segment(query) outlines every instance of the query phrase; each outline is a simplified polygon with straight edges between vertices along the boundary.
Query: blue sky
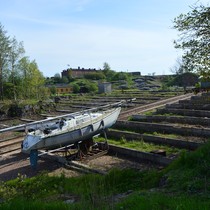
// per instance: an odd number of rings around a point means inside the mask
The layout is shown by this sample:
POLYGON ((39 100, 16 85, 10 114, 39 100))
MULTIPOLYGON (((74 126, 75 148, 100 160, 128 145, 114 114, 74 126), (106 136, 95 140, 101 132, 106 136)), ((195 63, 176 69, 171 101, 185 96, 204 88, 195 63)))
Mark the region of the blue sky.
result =
POLYGON ((69 67, 76 68, 79 66, 86 68, 103 68, 103 63, 107 62, 113 70, 126 72, 139 71, 144 75, 155 73, 156 75, 167 74, 171 74, 171 69, 176 63, 177 58, 181 56, 181 51, 176 50, 173 45, 173 40, 178 39, 178 32, 172 28, 173 24, 173 19, 182 13, 186 13, 190 11, 190 6, 202 4, 209 7, 209 0, 113 0, 5 0, 0 0, 0 21, 11 37, 15 36, 18 41, 23 41, 26 54, 31 60, 35 59, 44 76, 52 76, 69 67))

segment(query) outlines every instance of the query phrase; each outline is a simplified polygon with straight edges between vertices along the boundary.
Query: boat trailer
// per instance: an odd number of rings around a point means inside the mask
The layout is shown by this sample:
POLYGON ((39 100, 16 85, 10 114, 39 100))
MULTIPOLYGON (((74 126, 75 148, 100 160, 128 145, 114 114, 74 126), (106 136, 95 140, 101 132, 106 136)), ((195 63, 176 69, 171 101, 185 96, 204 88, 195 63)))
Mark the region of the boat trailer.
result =
POLYGON ((30 164, 33 169, 37 168, 38 159, 41 157, 45 157, 50 156, 50 157, 54 156, 54 159, 59 162, 63 164, 67 162, 77 160, 75 161, 80 161, 91 160, 98 157, 102 156, 108 153, 109 145, 108 145, 106 132, 104 130, 103 134, 105 138, 105 142, 94 142, 93 138, 92 138, 74 143, 76 144, 66 145, 66 146, 50 150, 45 150, 47 151, 41 150, 31 150, 29 160, 30 158, 30 164))

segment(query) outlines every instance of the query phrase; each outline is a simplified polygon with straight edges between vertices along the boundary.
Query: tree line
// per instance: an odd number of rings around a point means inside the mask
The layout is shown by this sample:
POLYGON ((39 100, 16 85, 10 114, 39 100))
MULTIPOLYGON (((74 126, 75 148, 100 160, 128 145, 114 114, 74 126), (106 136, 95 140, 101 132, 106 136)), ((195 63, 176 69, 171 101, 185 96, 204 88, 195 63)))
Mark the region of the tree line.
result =
POLYGON ((0 100, 4 100, 4 98, 17 100, 18 99, 24 99, 35 98, 40 99, 45 92, 44 83, 45 79, 41 71, 39 71, 38 66, 35 60, 30 61, 29 57, 25 56, 25 50, 22 42, 18 42, 15 37, 10 37, 2 24, 0 22, 0 100))

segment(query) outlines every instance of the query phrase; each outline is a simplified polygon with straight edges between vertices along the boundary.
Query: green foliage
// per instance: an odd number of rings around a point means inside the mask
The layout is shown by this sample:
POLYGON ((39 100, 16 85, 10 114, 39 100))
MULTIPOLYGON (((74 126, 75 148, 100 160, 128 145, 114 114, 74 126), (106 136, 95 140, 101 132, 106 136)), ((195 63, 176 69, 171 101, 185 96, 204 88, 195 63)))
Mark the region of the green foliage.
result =
POLYGON ((41 72, 39 71, 38 66, 35 60, 30 61, 28 57, 24 56, 25 51, 22 42, 19 43, 15 38, 11 38, 7 35, 7 31, 5 31, 3 26, 0 23, 0 96, 2 101, 4 98, 17 100, 22 99, 34 98, 39 99, 46 96, 46 91, 44 87, 44 78, 41 72))
POLYGON ((3 84, 5 79, 8 73, 8 67, 10 63, 8 54, 9 55, 11 51, 11 45, 12 43, 10 38, 7 34, 7 32, 4 28, 2 24, 0 22, 0 98, 2 101, 4 97, 4 93, 3 84))
POLYGON ((53 78, 55 84, 56 83, 61 83, 62 81, 62 79, 59 73, 56 73, 53 78))
POLYGON ((59 182, 61 185, 63 181, 63 177, 51 178, 53 177, 46 176, 48 175, 44 173, 32 178, 27 178, 19 174, 17 178, 6 183, 3 183, 7 190, 7 191, 6 195, 4 190, 1 194, 0 194, 2 198, 7 199, 11 197, 12 198, 11 194, 13 197, 17 197, 21 196, 25 198, 32 199, 42 198, 42 196, 47 195, 56 194, 54 193, 62 192, 62 186, 60 189, 56 182, 59 182), (6 197, 9 195, 10 197, 6 197))
POLYGON ((18 93, 18 98, 28 99, 30 98, 34 98, 38 100, 43 98, 46 96, 47 92, 46 88, 44 87, 45 79, 42 73, 39 71, 38 66, 35 60, 31 61, 30 61, 28 57, 24 57, 19 61, 18 66, 20 67, 18 67, 21 71, 21 82, 19 86, 20 90, 18 93))
POLYGON ((56 86, 54 85, 49 88, 51 94, 54 95, 56 94, 56 86))
MULTIPOLYGON (((50 177, 45 174, 41 174, 36 177, 30 179, 20 175, 17 179, 5 183, 1 183, 0 188, 0 198, 7 202, 0 204, 0 207, 8 209, 15 205, 19 206, 22 208, 37 208, 37 206, 41 205, 39 209, 46 207, 47 210, 50 207, 55 209, 61 202, 58 195, 72 195, 76 196, 80 203, 71 205, 72 209, 81 209, 81 207, 88 209, 103 209, 107 204, 107 199, 111 199, 113 195, 119 193, 131 190, 146 189, 157 186, 160 177, 160 173, 156 173, 155 171, 141 172, 129 169, 125 170, 119 170, 115 169, 105 176, 93 174, 72 178, 66 178, 63 174, 59 177, 50 177), (53 202, 47 203, 52 197, 54 197, 53 202), (47 202, 43 203, 43 201, 47 202)), ((63 202, 62 207, 66 210, 66 206, 63 202)), ((112 206, 113 204, 110 200, 112 206)))
POLYGON ((210 62, 209 58, 210 54, 209 47, 210 42, 209 38, 210 34, 209 30, 210 24, 209 17, 210 11, 210 7, 201 5, 199 6, 192 6, 191 11, 186 14, 182 14, 174 19, 174 28, 180 32, 180 36, 178 40, 174 42, 176 48, 183 49, 184 53, 182 61, 182 65, 181 68, 186 72, 192 71, 196 72, 200 75, 209 78, 209 70, 210 62))
POLYGON ((162 85, 165 87, 169 87, 174 85, 174 75, 167 75, 169 76, 164 76, 164 78, 162 80, 162 85))
POLYGON ((103 67, 103 69, 105 72, 111 70, 111 69, 110 65, 106 62, 104 62, 103 67))
POLYGON ((123 135, 120 139, 120 144, 125 144, 127 142, 124 136, 123 135))
POLYGON ((112 77, 112 81, 125 80, 127 80, 128 76, 128 74, 123 72, 119 72, 115 73, 116 74, 112 77))
POLYGON ((86 79, 79 79, 75 80, 76 81, 70 83, 70 84, 73 88, 74 93, 83 92, 91 93, 92 92, 97 92, 98 90, 98 86, 96 82, 93 82, 86 79))
POLYGON ((180 73, 176 72, 178 73, 175 75, 171 75, 164 78, 162 82, 162 89, 167 89, 172 86, 177 86, 184 87, 191 86, 195 86, 195 85, 198 81, 198 75, 194 73, 190 72, 180 73))
POLYGON ((61 83, 67 84, 68 82, 69 84, 69 79, 68 78, 64 76, 64 77, 61 78, 61 83))
POLYGON ((195 86, 195 85, 198 81, 198 76, 196 74, 189 72, 187 72, 176 76, 174 79, 172 84, 175 85, 183 87, 191 86, 195 86))
POLYGON ((12 103, 14 104, 11 104, 8 110, 7 116, 8 115, 10 117, 21 117, 22 115, 22 110, 21 106, 17 103, 12 103))
POLYGON ((144 112, 144 115, 147 116, 153 116, 155 112, 155 110, 151 110, 151 111, 144 112))
POLYGON ((60 202, 56 201, 45 202, 41 201, 34 201, 28 200, 24 198, 17 198, 8 203, 3 203, 5 204, 0 205, 0 208, 6 210, 10 210, 14 209, 14 206, 16 210, 20 209, 24 209, 37 210, 57 210, 61 209, 64 210, 68 210, 72 209, 72 207, 65 203, 61 201, 60 202))
POLYGON ((208 196, 210 191, 209 187, 210 169, 209 171, 210 155, 209 151, 210 147, 210 142, 193 152, 187 153, 183 153, 180 158, 173 162, 168 168, 161 171, 156 170, 138 171, 131 169, 123 169, 125 170, 113 169, 105 176, 94 174, 89 174, 78 177, 68 178, 63 174, 58 177, 49 176, 45 173, 32 178, 27 178, 21 175, 18 176, 17 179, 0 183, 0 199, 1 197, 0 209, 14 209, 14 205, 18 209, 146 209, 191 209, 189 210, 209 209, 210 203, 208 196), (64 202, 68 196, 76 198, 74 204, 67 204, 64 202), (160 182, 162 188, 158 189, 160 182))
POLYGON ((193 152, 183 152, 180 157, 171 164, 165 171, 167 175, 167 187, 171 190, 176 190, 178 189, 184 192, 195 193, 205 193, 210 192, 210 151, 209 153, 210 147, 210 142, 209 142, 204 145, 193 152))
POLYGON ((145 210, 150 210, 148 209, 155 210, 175 210, 179 209, 184 210, 207 210, 210 205, 210 201, 208 200, 203 200, 198 198, 200 197, 191 197, 184 195, 177 195, 179 196, 173 195, 166 195, 160 192, 153 192, 155 193, 149 192, 136 192, 129 196, 124 200, 116 205, 115 209, 125 209, 140 210, 138 209, 145 210))
MULTIPOLYGON (((143 140, 139 141, 140 140, 127 140, 123 137, 122 136, 119 140, 115 139, 110 139, 107 141, 111 144, 133 149, 145 152, 150 152, 154 150, 162 149, 166 151, 167 155, 170 154, 176 154, 180 153, 181 150, 173 147, 171 147, 164 145, 159 145, 151 143, 144 142, 143 140)), ((152 135, 156 135, 155 133, 152 135)))
POLYGON ((79 93, 80 87, 77 83, 74 83, 72 84, 69 85, 73 88, 73 93, 79 93))
POLYGON ((4 87, 3 85, 4 89, 4 97, 6 97, 8 99, 13 99, 13 95, 14 85, 12 83, 8 82, 4 83, 4 87))
POLYGON ((130 85, 131 86, 133 84, 132 77, 130 74, 123 72, 117 72, 109 79, 112 81, 116 83, 116 82, 119 83, 119 87, 122 89, 128 89, 130 85))

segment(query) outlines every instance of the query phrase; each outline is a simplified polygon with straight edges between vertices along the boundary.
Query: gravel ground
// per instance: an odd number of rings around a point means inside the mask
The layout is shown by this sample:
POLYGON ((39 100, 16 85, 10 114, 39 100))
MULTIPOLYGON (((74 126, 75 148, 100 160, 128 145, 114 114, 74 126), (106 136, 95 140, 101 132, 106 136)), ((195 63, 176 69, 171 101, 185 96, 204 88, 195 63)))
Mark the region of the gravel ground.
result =
POLYGON ((35 169, 31 168, 28 157, 28 155, 21 153, 15 153, 8 156, 1 156, 0 159, 1 164, 0 167, 0 180, 3 181, 8 181, 8 180, 16 178, 19 174, 22 175, 24 175, 28 177, 36 176, 39 173, 44 170, 51 171, 55 170, 60 167, 60 164, 57 163, 49 160, 42 160, 42 159, 38 161, 38 165, 37 169, 35 169))
MULTIPOLYGON (((1 156, 0 159, 1 164, 0 167, 0 181, 7 181, 15 178, 19 175, 23 175, 27 177, 31 177, 35 176, 43 171, 47 171, 49 174, 54 176, 63 174, 67 177, 73 177, 81 175, 81 173, 71 170, 65 168, 59 163, 55 161, 48 159, 39 159, 38 164, 36 169, 31 168, 28 157, 28 155, 21 153, 15 153, 8 156, 1 156)), ((89 161, 83 161, 82 163, 86 164, 89 166, 107 173, 110 169, 115 168, 123 169, 128 168, 134 168, 138 170, 143 170, 156 167, 152 165, 147 163, 139 163, 129 160, 114 156, 105 155, 89 161)))

